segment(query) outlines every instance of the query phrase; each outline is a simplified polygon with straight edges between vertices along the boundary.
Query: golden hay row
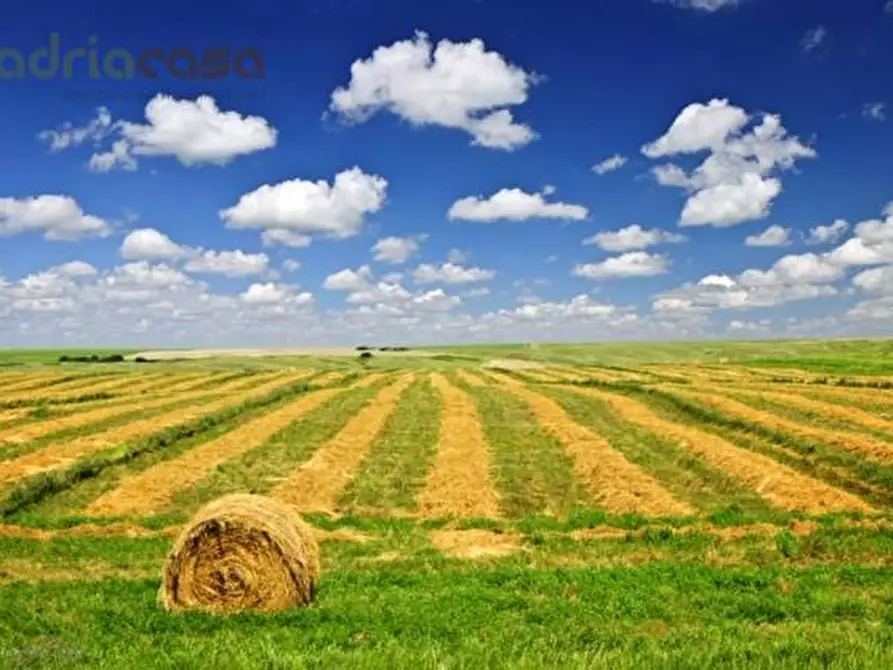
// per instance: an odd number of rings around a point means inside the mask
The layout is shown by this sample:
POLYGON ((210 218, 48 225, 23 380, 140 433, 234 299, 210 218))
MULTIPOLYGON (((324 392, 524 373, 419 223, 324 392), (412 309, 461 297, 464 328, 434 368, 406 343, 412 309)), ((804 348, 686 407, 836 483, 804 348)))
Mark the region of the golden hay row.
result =
POLYGON ((18 408, 16 409, 0 410, 0 424, 16 420, 26 415, 29 410, 24 408, 18 408))
POLYGON ((128 393, 135 393, 158 385, 160 375, 135 375, 127 375, 123 378, 92 380, 87 383, 81 379, 79 384, 72 386, 67 384, 54 386, 47 390, 39 389, 7 394, 2 395, 2 399, 7 402, 23 402, 34 401, 75 399, 82 396, 114 391, 122 387, 126 387, 128 393))
POLYGON ((686 503, 676 500, 658 481, 629 461, 604 438, 574 421, 557 402, 531 390, 514 380, 504 379, 503 384, 508 391, 528 404, 542 428, 555 437, 563 444, 574 460, 574 469, 581 481, 585 482, 595 500, 608 511, 619 514, 636 513, 647 515, 690 515, 694 512, 686 503))
MULTIPOLYGON (((150 400, 136 399, 131 397, 102 401, 74 413, 58 418, 17 426, 0 431, 0 443, 24 443, 47 436, 60 431, 82 427, 108 419, 138 411, 149 410, 177 403, 194 401, 240 391, 246 387, 273 377, 278 377, 278 373, 272 375, 266 375, 249 378, 241 378, 204 391, 184 392, 166 391, 163 397, 150 400)), ((204 383, 194 380, 189 387, 204 383)))
POLYGON ((52 383, 64 378, 68 375, 57 372, 46 373, 42 372, 38 373, 17 373, 18 379, 12 380, 5 382, 0 387, 0 397, 5 399, 9 393, 25 391, 52 383))
POLYGON ((887 420, 855 407, 836 404, 813 399, 792 393, 765 391, 754 391, 739 389, 735 389, 735 393, 746 393, 766 400, 783 404, 805 411, 824 415, 859 425, 864 427, 881 431, 893 431, 893 420, 887 420))
POLYGON ((402 375, 397 381, 380 390, 372 403, 348 421, 338 434, 270 492, 270 496, 293 505, 299 510, 306 512, 334 512, 339 496, 371 449, 374 441, 396 408, 401 396, 414 380, 414 374, 402 375))
POLYGON ((435 373, 431 377, 432 384, 440 394, 443 401, 435 460, 427 478, 424 490, 420 492, 416 501, 421 514, 427 516, 450 516, 497 517, 501 514, 498 494, 491 475, 491 456, 473 399, 466 393, 449 383, 443 375, 435 373))
POLYGON ((675 394, 698 402, 726 414, 772 429, 789 433, 799 437, 838 447, 856 454, 869 457, 881 462, 893 462, 893 445, 866 435, 840 430, 830 430, 784 418, 770 412, 754 408, 744 403, 722 396, 685 390, 673 390, 675 394))
POLYGON ((169 503, 177 492, 190 488, 206 477, 219 465, 227 461, 262 445, 273 436, 335 397, 355 387, 322 389, 314 391, 278 409, 242 424, 233 430, 178 457, 158 464, 138 474, 123 479, 116 488, 102 495, 91 503, 86 510, 87 514, 97 516, 147 515, 155 512, 169 503))
POLYGON ((94 435, 56 443, 11 460, 0 462, 0 485, 6 484, 33 475, 73 464, 79 458, 197 419, 240 404, 250 399, 262 397, 305 378, 306 374, 285 375, 247 391, 238 397, 229 396, 194 407, 186 407, 110 429, 94 435))
POLYGON ((768 457, 739 447, 717 436, 694 427, 666 420, 642 403, 628 397, 590 389, 574 389, 575 392, 604 402, 624 420, 643 427, 661 438, 677 443, 687 450, 701 457, 711 466, 748 485, 775 507, 787 510, 801 510, 817 514, 842 511, 871 512, 871 507, 854 496, 803 474, 768 457))
POLYGON ((476 374, 472 374, 464 370, 458 369, 455 373, 458 379, 472 387, 479 388, 487 387, 488 385, 486 381, 476 374))

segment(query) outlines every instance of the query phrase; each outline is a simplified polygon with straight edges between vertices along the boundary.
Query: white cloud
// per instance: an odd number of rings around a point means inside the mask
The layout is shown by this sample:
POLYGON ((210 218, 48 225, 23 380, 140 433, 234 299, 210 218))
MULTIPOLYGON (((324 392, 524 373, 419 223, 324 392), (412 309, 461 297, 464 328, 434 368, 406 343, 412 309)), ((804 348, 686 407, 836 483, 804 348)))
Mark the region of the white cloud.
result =
POLYGON ((168 95, 158 94, 147 103, 144 111, 147 123, 141 124, 121 120, 114 121, 106 108, 98 108, 97 118, 80 128, 68 123, 58 130, 45 131, 39 134, 39 138, 50 143, 51 150, 56 151, 80 145, 89 140, 98 146, 109 137, 116 137, 109 150, 95 152, 88 161, 88 168, 95 172, 108 172, 115 169, 131 171, 138 169, 138 156, 171 156, 187 167, 204 164, 225 165, 237 157, 272 148, 277 143, 277 132, 263 117, 242 115, 237 112, 220 110, 214 98, 205 94, 193 100, 177 99, 168 95))
POLYGON ((853 279, 853 285, 864 291, 874 293, 884 293, 893 295, 893 265, 887 265, 885 266, 866 270, 856 275, 853 279))
POLYGON ((680 8, 697 10, 710 13, 725 9, 729 9, 736 8, 747 0, 652 0, 653 2, 662 3, 668 3, 680 8))
POLYGON ((863 107, 862 113, 865 118, 878 121, 886 121, 886 103, 880 102, 873 102, 871 103, 866 103, 863 107))
MULTIPOLYGON (((220 211, 220 215, 229 228, 260 228, 268 231, 284 230, 301 235, 321 234, 334 239, 342 239, 359 234, 362 230, 366 215, 378 212, 384 205, 388 183, 381 177, 366 174, 358 166, 337 174, 332 185, 322 180, 314 182, 295 179, 272 185, 266 184, 240 198, 237 205, 220 211)), ((264 239, 268 242, 282 242, 281 233, 274 233, 264 239)))
POLYGON ((288 304, 301 306, 313 304, 313 295, 308 292, 299 293, 295 287, 287 285, 272 283, 253 283, 246 291, 241 294, 241 298, 244 303, 251 305, 284 305, 288 304))
POLYGON ((478 222, 492 222, 500 220, 523 221, 534 219, 583 220, 588 217, 588 210, 584 206, 559 202, 549 204, 541 193, 529 194, 517 188, 501 190, 488 198, 481 196, 470 196, 456 201, 449 210, 448 217, 452 220, 462 220, 478 222))
POLYGON ((286 229, 270 229, 264 231, 261 236, 264 246, 270 246, 281 245, 293 248, 305 248, 311 245, 312 241, 312 237, 293 232, 286 229))
POLYGON ((240 250, 230 251, 220 251, 206 250, 197 257, 188 261, 185 267, 186 272, 220 274, 230 277, 244 277, 263 274, 269 269, 269 259, 267 255, 262 253, 256 254, 249 254, 240 250))
POLYGON ((601 176, 620 169, 626 165, 629 159, 619 154, 616 154, 593 166, 592 171, 601 176))
POLYGON ((450 263, 459 264, 465 263, 469 260, 470 256, 469 252, 454 248, 449 250, 447 254, 447 259, 450 263))
POLYGON ((299 261, 292 259, 286 259, 283 263, 283 269, 287 272, 295 272, 300 269, 301 265, 299 261))
POLYGON ((489 288, 485 287, 479 287, 466 291, 463 295, 466 297, 472 299, 480 298, 488 296, 491 292, 489 288))
POLYGON ((609 258, 600 263, 578 264, 573 269, 574 276, 597 280, 621 278, 650 277, 665 274, 669 271, 669 260, 664 256, 639 251, 627 253, 617 257, 609 258))
POLYGON ((88 237, 104 237, 111 233, 111 225, 99 217, 85 214, 73 198, 61 195, 41 195, 27 198, 0 198, 0 237, 36 232, 42 234, 47 241, 73 241, 88 237))
POLYGON ((375 253, 374 260, 380 262, 384 262, 394 264, 401 264, 418 254, 421 242, 427 239, 427 235, 420 235, 412 237, 398 237, 392 236, 378 240, 371 250, 375 253))
POLYGON ((277 141, 277 132, 263 117, 242 115, 234 111, 221 111, 212 97, 203 95, 194 100, 179 100, 167 95, 158 94, 148 102, 145 109, 146 124, 137 124, 124 121, 120 122, 121 135, 127 142, 133 155, 174 156, 184 165, 190 166, 204 164, 226 165, 235 158, 274 147, 277 141))
POLYGON ((687 239, 683 236, 659 229, 646 230, 636 223, 625 228, 615 231, 604 231, 584 240, 584 245, 595 245, 606 251, 617 253, 636 250, 641 250, 661 244, 680 243, 687 239))
POLYGON ((496 275, 495 271, 476 267, 467 268, 449 262, 438 265, 430 264, 422 264, 411 273, 416 284, 442 283, 449 284, 465 284, 492 280, 496 275))
POLYGON ((773 225, 768 228, 759 235, 748 236, 745 241, 746 246, 755 247, 782 247, 790 244, 791 230, 778 225, 773 225))
POLYGON ((782 181, 772 173, 793 168, 798 160, 817 156, 815 151, 789 135, 777 115, 764 114, 758 124, 748 127, 752 119, 743 109, 730 105, 726 99, 715 99, 706 104, 692 104, 685 108, 674 121, 667 133, 654 142, 643 147, 643 153, 652 158, 683 154, 709 152, 707 157, 690 175, 676 164, 659 165, 651 170, 660 185, 683 188, 690 192, 680 218, 680 225, 727 227, 769 216, 773 202, 783 191, 782 181))
POLYGON ((157 230, 148 228, 134 230, 128 233, 121 246, 120 253, 123 258, 129 260, 174 260, 194 256, 195 250, 175 243, 165 234, 157 230))
POLYGON ((767 270, 747 269, 735 277, 724 275, 709 275, 694 283, 687 283, 676 289, 658 294, 654 299, 652 307, 655 311, 668 312, 707 312, 714 309, 735 309, 740 310, 773 307, 789 302, 837 296, 839 291, 831 284, 844 276, 841 268, 824 257, 813 254, 786 255, 767 270))
POLYGON ((829 35, 827 28, 820 25, 807 31, 801 40, 800 44, 803 51, 809 53, 823 46, 826 42, 829 35))
POLYGON ((72 278, 92 277, 97 275, 98 271, 91 264, 81 261, 73 261, 64 264, 56 269, 59 273, 72 278))
POLYGON ((826 226, 818 226, 810 230, 807 243, 817 245, 839 242, 843 235, 847 233, 850 227, 849 222, 839 219, 826 226))
POLYGON ((472 135, 474 145, 511 151, 530 142, 537 136, 530 127, 515 122, 508 107, 522 104, 527 100, 528 90, 539 78, 509 63, 500 53, 488 51, 480 38, 459 44, 444 39, 434 47, 424 32, 417 32, 413 38, 377 48, 369 59, 355 61, 351 67, 351 79, 347 87, 337 89, 332 93, 330 109, 350 121, 362 122, 381 110, 387 110, 416 126, 434 125, 463 130, 472 135))
POLYGON ((74 126, 71 122, 65 123, 60 129, 43 131, 37 135, 39 139, 49 143, 51 152, 60 151, 74 146, 78 146, 88 141, 97 142, 102 140, 114 131, 114 126, 111 115, 106 107, 99 107, 95 118, 83 126, 74 126))
POLYGON ((366 288, 372 280, 372 271, 370 266, 366 265, 355 271, 350 269, 345 269, 328 276, 324 281, 323 286, 325 289, 335 291, 357 291, 366 288))

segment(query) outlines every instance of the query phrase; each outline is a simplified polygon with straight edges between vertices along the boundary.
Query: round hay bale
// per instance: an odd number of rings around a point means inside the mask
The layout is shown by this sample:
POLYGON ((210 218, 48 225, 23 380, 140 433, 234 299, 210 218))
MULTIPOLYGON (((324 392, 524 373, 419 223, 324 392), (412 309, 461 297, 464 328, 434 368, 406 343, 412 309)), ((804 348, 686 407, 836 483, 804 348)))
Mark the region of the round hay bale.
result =
POLYGON ((269 612, 281 611, 308 603, 313 599, 320 572, 319 547, 312 530, 291 506, 263 496, 236 494, 223 497, 202 508, 179 536, 165 564, 159 599, 168 611, 195 609, 220 613, 250 610, 269 612))

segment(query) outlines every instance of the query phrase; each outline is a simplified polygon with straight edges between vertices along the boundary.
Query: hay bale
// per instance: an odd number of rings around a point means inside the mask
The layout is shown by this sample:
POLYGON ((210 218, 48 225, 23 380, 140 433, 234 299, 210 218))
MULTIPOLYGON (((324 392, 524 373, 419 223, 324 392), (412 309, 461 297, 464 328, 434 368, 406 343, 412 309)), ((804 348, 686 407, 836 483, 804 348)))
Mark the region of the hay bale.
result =
POLYGON ((177 539, 165 565, 159 599, 168 611, 196 609, 219 613, 252 610, 270 612, 286 610, 312 601, 320 573, 319 548, 311 527, 302 521, 294 507, 263 496, 236 494, 223 497, 202 508, 177 539))

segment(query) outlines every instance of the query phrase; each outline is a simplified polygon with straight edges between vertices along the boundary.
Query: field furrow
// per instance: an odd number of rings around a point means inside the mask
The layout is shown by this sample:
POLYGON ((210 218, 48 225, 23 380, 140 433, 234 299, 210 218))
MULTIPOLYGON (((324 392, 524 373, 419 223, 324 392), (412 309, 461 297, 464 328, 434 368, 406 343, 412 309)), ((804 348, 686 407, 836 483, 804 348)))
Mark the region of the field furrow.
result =
POLYGON ((666 420, 643 403, 625 396, 589 389, 572 389, 576 393, 599 399, 606 403, 623 419, 647 429, 667 440, 672 440, 702 458, 712 466, 747 484, 774 506, 782 509, 820 514, 843 511, 871 512, 871 507, 858 498, 818 480, 806 476, 768 457, 739 447, 717 436, 694 427, 666 420))
POLYGON ((841 430, 832 430, 784 418, 765 410, 757 409, 745 403, 723 396, 691 391, 674 390, 673 393, 700 403, 724 413, 766 428, 789 433, 798 437, 816 441, 843 449, 847 451, 869 457, 879 462, 886 463, 893 462, 893 445, 868 436, 841 430))
POLYGON ((178 458, 163 462, 139 474, 124 479, 117 488, 99 497, 87 507, 86 514, 103 516, 148 515, 170 503, 175 493, 195 485, 222 463, 263 444, 277 433, 350 387, 313 391, 282 407, 245 423, 216 439, 190 450, 178 458))
POLYGON ((606 510, 617 514, 634 513, 657 516, 670 515, 687 515, 694 512, 691 507, 673 497, 658 481, 629 461, 604 438, 583 426, 574 422, 558 403, 512 380, 504 379, 503 383, 510 392, 528 404, 542 427, 559 440, 573 457, 577 476, 586 483, 594 499, 606 510))
POLYGON ((0 462, 0 486, 29 476, 67 466, 87 455, 123 444, 138 438, 153 434, 200 417, 207 416, 250 399, 262 397, 299 381, 305 374, 291 375, 278 375, 276 379, 243 392, 236 396, 229 395, 197 406, 182 407, 150 418, 139 420, 82 438, 78 438, 49 445, 31 453, 9 460, 0 462))
POLYGON ((20 379, 11 380, 0 388, 0 399, 6 401, 9 394, 37 389, 46 386, 50 386, 57 382, 70 376, 59 372, 51 373, 35 373, 31 374, 23 373, 19 373, 20 379))
POLYGON ((500 515, 501 507, 491 472, 492 460, 474 401, 469 395, 454 386, 441 374, 435 372, 431 377, 432 384, 441 396, 442 404, 436 455, 424 489, 417 498, 418 511, 425 516, 495 517, 500 515))
POLYGON ((271 491, 271 496, 290 503, 303 511, 332 512, 336 507, 338 498, 370 451, 372 444, 397 406, 401 396, 414 380, 413 374, 407 374, 378 392, 373 403, 354 416, 335 437, 315 453, 311 458, 271 491))

